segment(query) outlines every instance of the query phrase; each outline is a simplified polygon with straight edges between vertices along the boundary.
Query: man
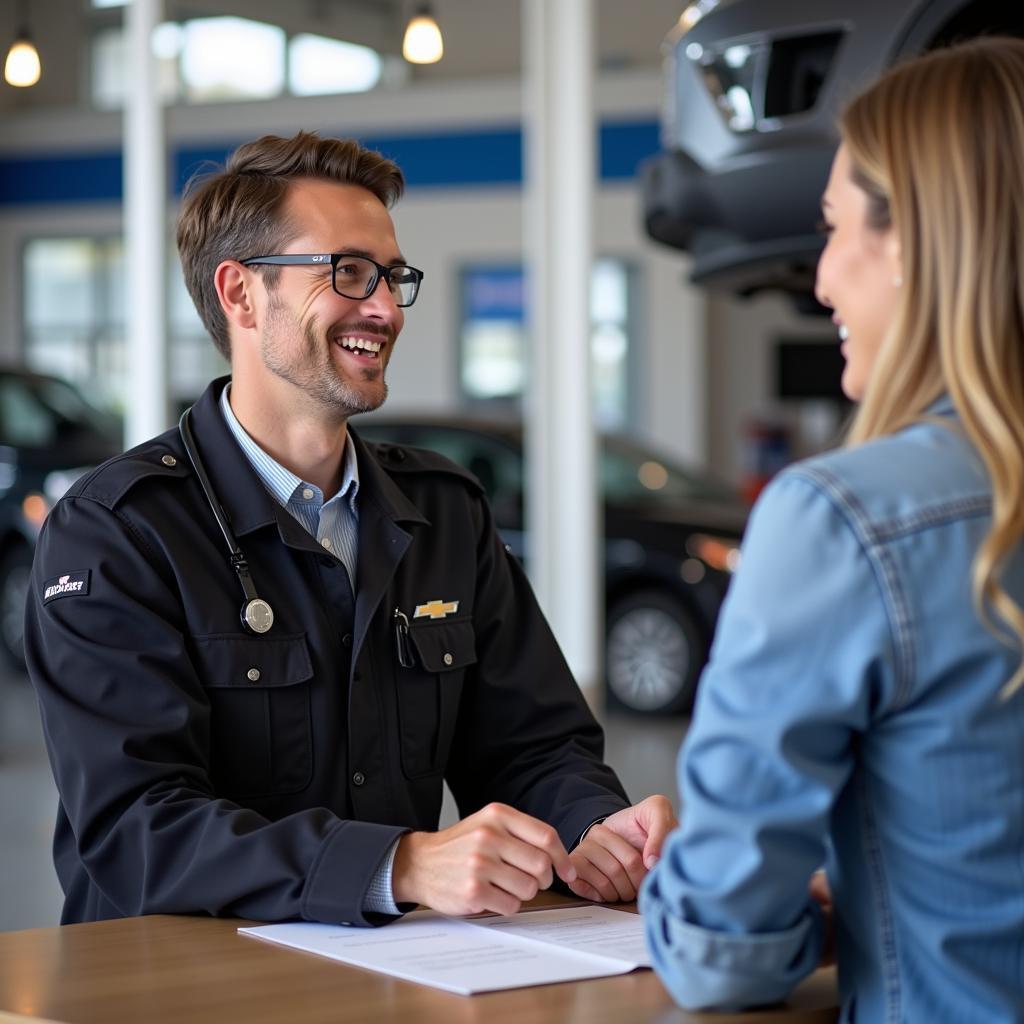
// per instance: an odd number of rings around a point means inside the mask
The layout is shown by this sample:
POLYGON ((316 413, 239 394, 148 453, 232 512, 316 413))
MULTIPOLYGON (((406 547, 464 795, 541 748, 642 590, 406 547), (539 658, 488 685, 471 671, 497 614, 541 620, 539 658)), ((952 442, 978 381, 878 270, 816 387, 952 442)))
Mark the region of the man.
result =
POLYGON ((230 914, 254 918, 383 923, 418 902, 448 913, 511 912, 558 876, 583 897, 631 899, 674 822, 668 800, 654 796, 632 808, 601 754, 602 740, 516 562, 501 545, 476 478, 435 454, 362 443, 346 426, 349 416, 378 407, 386 396, 385 370, 423 274, 405 264, 388 211, 404 187, 398 167, 355 143, 301 133, 291 139, 267 137, 239 148, 223 172, 202 181, 185 199, 177 235, 185 278, 204 324, 231 367, 231 379, 212 382, 183 425, 113 460, 79 482, 53 510, 37 545, 25 648, 61 798, 54 851, 68 922, 152 913, 230 914), (465 818, 450 829, 436 831, 445 778, 465 818))

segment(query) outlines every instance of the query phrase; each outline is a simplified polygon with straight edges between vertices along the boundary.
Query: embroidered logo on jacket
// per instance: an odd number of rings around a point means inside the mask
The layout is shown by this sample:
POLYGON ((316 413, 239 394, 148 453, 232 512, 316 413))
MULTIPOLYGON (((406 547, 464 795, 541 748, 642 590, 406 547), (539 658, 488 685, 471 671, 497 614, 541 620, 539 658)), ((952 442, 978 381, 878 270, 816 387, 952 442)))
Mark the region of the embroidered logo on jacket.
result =
POLYGON ((453 601, 445 602, 439 599, 436 599, 423 604, 415 606, 414 618, 428 617, 432 619, 443 618, 458 611, 459 601, 453 601))
POLYGON ((90 577, 90 570, 85 570, 52 578, 44 582, 43 600, 44 604, 63 597, 88 595, 89 591, 90 577))

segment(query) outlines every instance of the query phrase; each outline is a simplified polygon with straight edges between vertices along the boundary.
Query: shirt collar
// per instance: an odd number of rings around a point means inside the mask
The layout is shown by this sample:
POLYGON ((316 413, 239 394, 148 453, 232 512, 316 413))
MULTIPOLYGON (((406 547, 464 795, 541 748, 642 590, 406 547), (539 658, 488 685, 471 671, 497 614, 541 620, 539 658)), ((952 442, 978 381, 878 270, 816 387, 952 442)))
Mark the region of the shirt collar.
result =
MULTIPOLYGON (((230 381, 221 392, 219 404, 223 416, 232 434, 260 479, 281 506, 287 506, 297 488, 312 486, 275 460, 250 437, 235 416, 229 402, 230 381)), ((343 454, 342 479, 336 498, 346 498, 354 510, 359 487, 359 470, 354 446, 350 432, 346 431, 346 440, 343 454)))

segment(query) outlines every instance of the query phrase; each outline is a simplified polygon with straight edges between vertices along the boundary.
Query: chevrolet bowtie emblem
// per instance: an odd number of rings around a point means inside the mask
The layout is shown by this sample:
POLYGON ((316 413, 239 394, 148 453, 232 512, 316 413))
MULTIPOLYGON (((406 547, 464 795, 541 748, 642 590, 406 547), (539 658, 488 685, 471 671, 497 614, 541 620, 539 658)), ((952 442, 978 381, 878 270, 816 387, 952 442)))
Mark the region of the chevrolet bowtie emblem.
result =
POLYGON ((428 617, 432 619, 443 618, 458 611, 459 601, 445 602, 438 599, 416 606, 413 618, 428 617))

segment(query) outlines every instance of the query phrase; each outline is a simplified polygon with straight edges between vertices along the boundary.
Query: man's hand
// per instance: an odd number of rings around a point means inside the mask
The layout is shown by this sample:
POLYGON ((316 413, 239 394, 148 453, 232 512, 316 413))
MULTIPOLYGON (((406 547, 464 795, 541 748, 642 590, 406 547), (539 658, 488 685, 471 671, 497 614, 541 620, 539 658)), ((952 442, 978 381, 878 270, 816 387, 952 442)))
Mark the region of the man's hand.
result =
POLYGON ((631 901, 635 899, 641 883, 660 855, 665 838, 678 823, 669 800, 665 796, 655 795, 608 817, 604 822, 591 827, 569 858, 578 873, 577 881, 569 883, 573 892, 586 899, 605 902, 631 901))
POLYGON ((503 915, 517 913, 521 904, 552 884, 554 870, 566 883, 573 883, 577 875, 554 828, 506 805, 493 803, 449 828, 434 833, 416 832, 401 836, 393 864, 392 887, 396 903, 418 903, 451 915, 466 915, 488 911, 503 915))

